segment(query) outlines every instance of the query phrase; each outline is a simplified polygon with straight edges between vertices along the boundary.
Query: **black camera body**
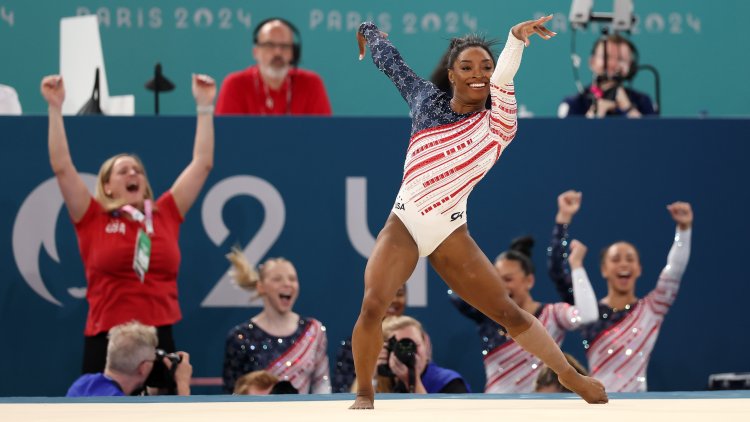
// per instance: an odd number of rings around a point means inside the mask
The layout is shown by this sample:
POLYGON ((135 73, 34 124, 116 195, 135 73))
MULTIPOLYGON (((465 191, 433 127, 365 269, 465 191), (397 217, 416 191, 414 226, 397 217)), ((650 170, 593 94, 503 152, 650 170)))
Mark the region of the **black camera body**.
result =
POLYGON ((156 349, 155 357, 157 362, 161 362, 163 365, 163 358, 167 357, 166 358, 170 360, 173 366, 180 363, 182 358, 180 355, 174 352, 168 353, 162 349, 156 349))
MULTIPOLYGON (((386 345, 386 349, 388 352, 387 360, 389 360, 392 352, 398 360, 411 369, 415 368, 415 364, 417 349, 417 345, 411 338, 404 338, 400 340, 396 340, 395 336, 391 336, 386 345)), ((386 360, 386 363, 378 365, 377 370, 378 375, 389 377, 393 377, 394 375, 386 360)))
POLYGON ((182 358, 178 353, 169 353, 162 349, 156 349, 155 358, 152 370, 145 383, 146 386, 153 387, 166 390, 168 394, 175 394, 176 390, 176 383, 174 379, 174 373, 182 358), (164 362, 163 358, 167 358, 171 363, 171 368, 168 368, 164 362))

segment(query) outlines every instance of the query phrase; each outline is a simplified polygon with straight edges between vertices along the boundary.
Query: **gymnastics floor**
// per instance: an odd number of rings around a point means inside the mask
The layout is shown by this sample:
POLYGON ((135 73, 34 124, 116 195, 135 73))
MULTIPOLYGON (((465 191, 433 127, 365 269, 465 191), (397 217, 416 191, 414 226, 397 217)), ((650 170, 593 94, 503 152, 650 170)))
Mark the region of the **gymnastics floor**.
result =
POLYGON ((381 395, 376 398, 376 409, 372 411, 355 411, 347 409, 353 399, 353 395, 269 396, 214 396, 95 398, 77 399, 55 398, 0 398, 0 421, 5 422, 140 422, 144 421, 175 422, 209 421, 213 422, 264 421, 324 422, 355 421, 420 422, 454 421, 469 422, 532 422, 536 421, 607 422, 672 422, 750 422, 750 391, 620 394, 611 394, 607 405, 590 405, 569 394, 511 395, 381 395))

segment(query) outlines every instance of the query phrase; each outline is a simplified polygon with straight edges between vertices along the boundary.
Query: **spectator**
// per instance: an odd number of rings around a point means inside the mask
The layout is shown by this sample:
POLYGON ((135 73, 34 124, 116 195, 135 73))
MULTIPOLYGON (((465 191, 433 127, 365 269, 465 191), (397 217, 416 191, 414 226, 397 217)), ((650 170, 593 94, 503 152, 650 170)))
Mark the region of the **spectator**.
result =
POLYGON ((233 393, 236 395, 268 395, 279 380, 276 376, 264 370, 256 370, 242 376, 236 380, 233 393))
POLYGON ((418 394, 441 393, 469 393, 470 389, 463 377, 455 371, 440 367, 432 361, 432 352, 429 339, 421 324, 412 317, 403 316, 391 316, 384 319, 382 325, 384 345, 378 358, 377 377, 378 392, 412 392, 418 394), (411 363, 414 380, 410 382, 409 366, 407 363, 411 363), (409 356, 409 362, 402 360, 404 355, 409 356))
POLYGON ((192 90, 197 106, 197 122, 192 160, 177 178, 169 190, 153 201, 154 195, 141 160, 133 154, 118 154, 105 161, 99 171, 95 194, 92 196, 74 164, 69 151, 62 113, 65 90, 62 76, 46 76, 41 83, 41 93, 49 105, 49 159, 76 232, 87 281, 87 296, 89 308, 84 334, 83 374, 104 371, 107 351, 107 333, 112 327, 135 319, 156 327, 160 347, 168 352, 176 351, 171 327, 181 319, 177 288, 177 275, 180 263, 179 230, 184 217, 198 196, 213 165, 214 146, 213 105, 216 89, 213 79, 204 75, 192 75, 192 90))
POLYGON ((615 34, 600 39, 594 44, 589 61, 589 66, 592 72, 593 80, 592 84, 585 88, 584 92, 565 98, 558 108, 558 116, 562 118, 570 116, 585 116, 591 118, 600 118, 608 116, 625 116, 631 118, 636 118, 646 115, 652 115, 656 113, 652 101, 648 95, 624 86, 623 83, 630 81, 637 71, 637 52, 635 46, 628 40, 620 35, 615 34), (605 46, 606 39, 606 65, 604 56, 605 46))
MULTIPOLYGON (((574 268, 574 277, 577 282, 574 289, 574 306, 564 302, 546 304, 535 301, 530 292, 535 283, 534 266, 530 256, 534 242, 530 236, 514 239, 509 250, 500 254, 495 261, 495 267, 507 290, 511 299, 521 308, 537 318, 555 341, 561 346, 567 332, 597 320, 597 304, 595 294, 585 274, 582 264, 586 251, 586 246, 576 240, 572 242, 569 260, 574 268)), ((450 299, 460 312, 477 323, 479 335, 483 343, 483 360, 486 376, 485 393, 531 393, 534 388, 534 382, 541 370, 542 364, 538 358, 522 349, 507 333, 506 329, 469 305, 450 290, 450 299)))
POLYGON ((263 299, 263 310, 249 320, 234 327, 227 336, 223 369, 224 390, 229 393, 234 391, 237 379, 243 374, 259 370, 265 370, 280 379, 290 381, 300 393, 331 393, 329 374, 326 329, 318 320, 308 317, 301 317, 292 310, 299 293, 299 284, 296 271, 292 263, 284 258, 269 258, 259 268, 259 273, 253 269, 239 249, 233 249, 228 256, 234 267, 233 274, 238 285, 254 292, 263 299))
POLYGON ((297 67, 301 57, 301 44, 299 32, 293 24, 281 18, 272 18, 260 22, 253 33, 253 54, 256 64, 241 71, 230 73, 222 83, 217 103, 217 115, 224 115, 331 115, 331 106, 323 83, 319 75, 314 72, 297 67))
MULTIPOLYGON (((601 381, 609 392, 641 392, 647 390, 647 366, 665 316, 675 299, 690 255, 693 215, 690 203, 676 202, 666 206, 672 218, 677 224, 674 240, 667 258, 667 263, 660 275, 655 289, 640 300, 635 294, 635 285, 642 272, 638 251, 632 244, 622 241, 613 243, 602 251, 600 262, 601 275, 607 280, 608 294, 599 302, 598 319, 593 323, 583 326, 581 330, 589 364, 590 375, 601 381)), ((582 196, 580 192, 568 191, 558 197, 558 212, 549 253, 548 266, 550 276, 563 300, 569 303, 573 300, 571 293, 572 279, 564 264, 567 253, 568 227, 580 207, 582 196)), ((577 281, 586 274, 574 275, 577 281)))
POLYGON ((104 372, 84 374, 73 383, 66 394, 67 397, 122 396, 130 395, 141 391, 148 376, 156 366, 156 360, 161 358, 167 369, 172 370, 173 365, 177 365, 173 372, 177 395, 190 395, 190 381, 192 374, 192 367, 189 360, 189 355, 185 352, 176 352, 180 363, 175 363, 168 357, 157 354, 157 336, 155 327, 143 325, 135 320, 112 328, 109 332, 106 361, 104 372))

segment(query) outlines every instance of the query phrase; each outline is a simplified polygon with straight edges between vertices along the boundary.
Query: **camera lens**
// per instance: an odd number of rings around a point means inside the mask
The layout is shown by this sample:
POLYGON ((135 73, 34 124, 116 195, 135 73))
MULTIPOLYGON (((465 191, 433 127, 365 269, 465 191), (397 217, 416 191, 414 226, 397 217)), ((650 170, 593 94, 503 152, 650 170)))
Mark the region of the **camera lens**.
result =
POLYGON ((393 347, 393 352, 400 361, 409 367, 414 367, 415 363, 415 357, 417 349, 416 343, 412 340, 408 338, 403 338, 395 343, 393 347))

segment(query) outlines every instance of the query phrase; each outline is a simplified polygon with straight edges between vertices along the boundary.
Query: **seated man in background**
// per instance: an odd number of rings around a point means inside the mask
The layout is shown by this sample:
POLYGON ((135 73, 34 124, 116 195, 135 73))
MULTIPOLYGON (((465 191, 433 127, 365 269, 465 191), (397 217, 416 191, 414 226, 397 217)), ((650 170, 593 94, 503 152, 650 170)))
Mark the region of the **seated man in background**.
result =
POLYGON ((581 93, 565 98, 558 108, 558 117, 563 118, 570 116, 585 116, 589 118, 599 118, 611 116, 625 116, 629 118, 638 118, 644 115, 652 115, 656 114, 653 103, 648 95, 623 86, 623 83, 631 80, 637 71, 637 52, 634 45, 629 40, 617 34, 597 39, 593 47, 589 61, 589 65, 594 81, 581 93), (607 56, 605 65, 604 53, 605 39, 607 56))
POLYGON ((413 318, 404 315, 387 317, 383 321, 382 326, 384 345, 378 360, 376 380, 377 384, 376 392, 384 392, 395 393, 412 392, 417 394, 440 393, 466 393, 471 392, 469 386, 460 374, 455 371, 440 367, 431 361, 431 348, 428 336, 419 322, 413 318), (410 380, 410 371, 414 380, 410 380))
POLYGON ((326 91, 320 76, 311 71, 301 69, 297 67, 301 54, 301 46, 297 29, 289 22, 280 18, 272 18, 259 23, 254 32, 253 56, 257 64, 241 71, 230 73, 222 82, 216 106, 216 115, 331 115, 331 108, 326 91))
POLYGON ((189 361, 189 354, 177 351, 177 355, 165 355, 163 351, 157 351, 157 341, 156 328, 144 325, 135 321, 113 327, 109 332, 106 361, 104 373, 94 373, 84 374, 75 381, 69 389, 66 395, 68 397, 117 396, 127 396, 142 391, 147 378, 157 364, 156 359, 160 359, 173 376, 176 384, 176 395, 190 395, 190 381, 192 374, 192 367, 189 361))

